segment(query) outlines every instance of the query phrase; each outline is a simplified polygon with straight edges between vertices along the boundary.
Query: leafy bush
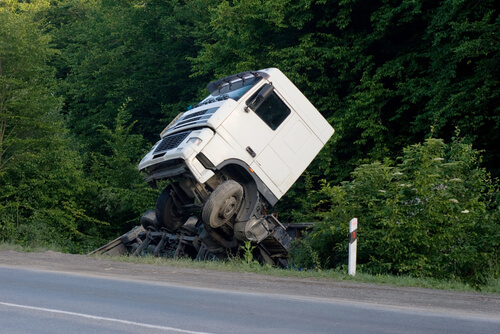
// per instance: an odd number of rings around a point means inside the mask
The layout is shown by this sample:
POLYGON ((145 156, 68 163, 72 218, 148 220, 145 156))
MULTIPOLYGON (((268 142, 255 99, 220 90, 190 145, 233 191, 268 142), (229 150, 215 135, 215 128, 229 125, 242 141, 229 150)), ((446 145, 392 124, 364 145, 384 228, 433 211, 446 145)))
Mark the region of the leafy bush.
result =
MULTIPOLYGON (((320 256, 320 261, 329 267, 336 267, 346 263, 348 251, 348 222, 353 217, 359 217, 358 263, 367 271, 375 273, 409 274, 415 276, 444 278, 462 280, 475 285, 484 284, 493 275, 498 274, 498 261, 500 236, 498 187, 483 168, 479 167, 481 161, 479 152, 459 138, 447 145, 440 139, 430 138, 422 144, 413 145, 405 149, 399 164, 395 165, 390 161, 361 165, 352 174, 352 181, 336 186, 325 184, 322 191, 330 197, 330 210, 322 215, 322 220, 306 238, 299 254, 303 257, 304 251, 307 247, 320 256)), ((303 264, 312 261, 302 259, 303 264)))

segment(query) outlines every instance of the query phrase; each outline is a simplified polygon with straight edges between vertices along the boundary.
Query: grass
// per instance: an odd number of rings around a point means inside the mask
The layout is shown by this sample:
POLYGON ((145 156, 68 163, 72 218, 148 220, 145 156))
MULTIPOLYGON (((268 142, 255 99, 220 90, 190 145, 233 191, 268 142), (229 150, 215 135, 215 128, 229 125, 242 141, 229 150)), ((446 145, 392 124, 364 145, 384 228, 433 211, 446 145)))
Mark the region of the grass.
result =
MULTIPOLYGON (((433 278, 420 278, 403 275, 399 276, 384 274, 375 275, 358 271, 354 277, 347 274, 347 270, 338 269, 320 270, 305 270, 283 269, 278 268, 267 265, 260 265, 255 261, 250 261, 238 258, 233 258, 223 261, 196 261, 186 258, 175 259, 167 258, 157 258, 150 256, 141 257, 127 256, 117 256, 97 255, 93 257, 128 263, 146 264, 160 266, 170 266, 220 271, 231 272, 246 272, 277 277, 306 278, 339 282, 347 282, 363 284, 373 284, 386 285, 398 287, 412 287, 434 289, 464 292, 478 292, 477 288, 459 281, 453 281, 441 280, 433 278)), ((18 245, 5 243, 0 243, 0 250, 12 250, 20 252, 43 252, 49 250, 48 248, 24 247, 18 245)), ((500 294, 500 279, 496 277, 489 280, 489 284, 481 287, 479 292, 489 294, 500 294)), ((49 248, 53 251, 61 251, 56 248, 49 248)))
POLYGON ((13 250, 13 251, 22 252, 43 252, 50 251, 59 252, 63 252, 62 248, 55 245, 35 246, 22 246, 18 244, 0 242, 0 251, 13 250))
MULTIPOLYGON (((267 265, 260 265, 255 261, 249 263, 243 259, 235 258, 224 261, 196 261, 185 258, 177 259, 161 258, 157 258, 150 256, 141 257, 125 256, 98 256, 96 257, 110 259, 116 261, 131 263, 148 264, 159 266, 171 266, 231 272, 247 272, 276 277, 307 278, 340 282, 341 281, 364 284, 373 284, 386 285, 398 287, 411 287, 443 290, 465 292, 478 292, 477 288, 459 281, 449 281, 432 278, 420 278, 403 275, 399 276, 384 274, 375 275, 361 272, 358 271, 354 277, 347 274, 347 270, 335 269, 323 270, 319 271, 315 270, 305 270, 283 269, 274 267, 267 265)), ((482 286, 479 292, 490 294, 500 294, 500 279, 496 278, 491 280, 489 285, 482 286)))

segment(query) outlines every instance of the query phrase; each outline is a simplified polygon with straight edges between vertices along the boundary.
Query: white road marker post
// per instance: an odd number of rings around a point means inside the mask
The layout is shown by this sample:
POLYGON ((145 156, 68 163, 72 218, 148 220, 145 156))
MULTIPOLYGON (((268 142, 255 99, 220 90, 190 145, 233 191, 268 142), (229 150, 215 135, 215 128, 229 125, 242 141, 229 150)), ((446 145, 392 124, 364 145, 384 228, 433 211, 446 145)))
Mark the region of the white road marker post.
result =
POLYGON ((349 246, 348 269, 348 274, 355 277, 356 269, 357 244, 357 234, 358 222, 357 218, 352 218, 349 224, 349 246))

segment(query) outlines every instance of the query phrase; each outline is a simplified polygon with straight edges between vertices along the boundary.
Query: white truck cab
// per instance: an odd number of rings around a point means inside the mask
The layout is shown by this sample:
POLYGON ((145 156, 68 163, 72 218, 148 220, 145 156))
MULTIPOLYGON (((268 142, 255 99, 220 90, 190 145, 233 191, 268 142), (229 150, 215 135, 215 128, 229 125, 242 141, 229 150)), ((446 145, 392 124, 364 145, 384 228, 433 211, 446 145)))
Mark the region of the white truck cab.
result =
POLYGON ((210 83, 207 88, 210 94, 198 104, 176 117, 161 133, 161 138, 139 164, 139 170, 146 172, 146 181, 154 187, 159 180, 171 181, 157 200, 155 227, 176 231, 189 216, 200 212, 206 228, 226 240, 261 238, 255 235, 262 226, 262 217, 288 190, 307 167, 333 134, 334 130, 311 103, 279 69, 270 68, 257 71, 242 72, 210 83))

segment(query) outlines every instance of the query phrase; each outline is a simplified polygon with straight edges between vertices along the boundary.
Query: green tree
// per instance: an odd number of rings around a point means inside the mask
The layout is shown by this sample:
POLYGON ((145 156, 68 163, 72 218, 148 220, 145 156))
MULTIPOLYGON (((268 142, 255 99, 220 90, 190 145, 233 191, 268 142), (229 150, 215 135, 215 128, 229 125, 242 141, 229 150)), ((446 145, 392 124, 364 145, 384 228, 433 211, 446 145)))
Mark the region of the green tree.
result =
POLYGON ((125 103, 117 115, 113 130, 101 125, 99 131, 104 140, 100 152, 91 152, 91 176, 97 186, 93 188, 92 199, 90 204, 92 215, 110 223, 108 227, 103 228, 99 231, 103 237, 112 238, 129 230, 134 226, 138 224, 139 218, 145 211, 155 205, 158 194, 157 190, 151 189, 137 169, 138 162, 137 157, 145 154, 145 141, 141 135, 132 134, 132 129, 136 122, 130 123, 130 115, 125 103))
POLYGON ((22 10, 25 6, 18 7, 15 2, 11 3, 7 2, 0 7, 0 28, 2 32, 0 42, 0 173, 7 169, 9 161, 17 156, 23 154, 31 139, 30 133, 35 129, 47 130, 45 124, 38 121, 43 113, 57 109, 60 101, 52 96, 47 88, 52 76, 52 69, 46 65, 45 61, 53 55, 55 51, 48 46, 49 38, 40 33, 38 25, 32 22, 30 14, 25 12, 18 14, 15 10, 22 10))
POLYGON ((58 75, 62 80, 61 91, 66 97, 65 110, 69 117, 71 130, 87 145, 89 151, 98 151, 102 140, 98 130, 101 126, 112 127, 120 107, 126 102, 133 120, 138 120, 133 132, 142 135, 149 141, 156 141, 160 132, 179 112, 184 111, 197 94, 199 87, 190 77, 190 64, 186 57, 195 56, 200 47, 196 41, 205 30, 204 24, 208 1, 202 0, 185 2, 148 0, 138 5, 134 2, 126 0, 85 2, 73 0, 61 0, 45 14, 54 20, 53 32, 55 42, 61 50, 61 55, 55 63, 58 69, 58 75), (68 20, 68 6, 75 15, 68 20))
POLYGON ((30 245, 56 245, 67 250, 78 250, 88 239, 82 228, 83 224, 96 221, 88 217, 80 205, 79 196, 87 185, 81 170, 81 161, 63 126, 63 120, 60 115, 61 99, 55 95, 54 70, 46 64, 56 51, 50 47, 50 37, 43 32, 43 21, 36 20, 36 14, 48 4, 40 0, 28 3, 6 2, 0 8, 0 91, 0 239, 30 245))

